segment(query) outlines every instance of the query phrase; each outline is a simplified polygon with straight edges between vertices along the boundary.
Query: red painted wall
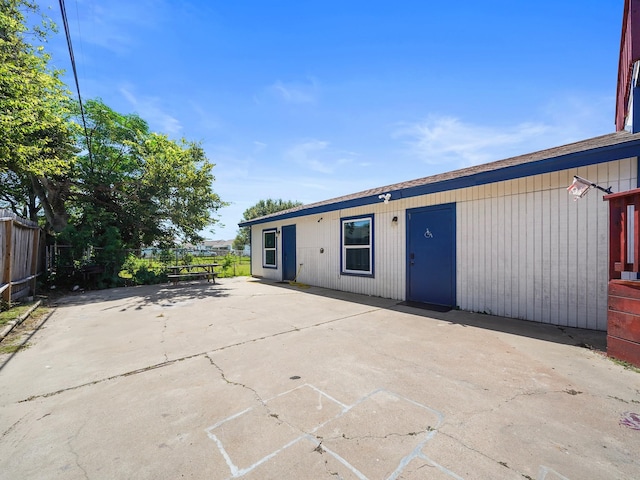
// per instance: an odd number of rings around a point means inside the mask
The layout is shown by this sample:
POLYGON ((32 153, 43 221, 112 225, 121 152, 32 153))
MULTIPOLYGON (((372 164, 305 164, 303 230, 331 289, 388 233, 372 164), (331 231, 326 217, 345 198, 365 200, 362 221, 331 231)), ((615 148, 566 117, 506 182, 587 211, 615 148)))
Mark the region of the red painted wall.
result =
POLYGON ((633 65, 635 61, 640 60, 640 0, 625 0, 623 16, 621 41, 617 85, 616 108, 616 130, 619 131, 623 130, 625 121, 628 111, 628 104, 633 65))

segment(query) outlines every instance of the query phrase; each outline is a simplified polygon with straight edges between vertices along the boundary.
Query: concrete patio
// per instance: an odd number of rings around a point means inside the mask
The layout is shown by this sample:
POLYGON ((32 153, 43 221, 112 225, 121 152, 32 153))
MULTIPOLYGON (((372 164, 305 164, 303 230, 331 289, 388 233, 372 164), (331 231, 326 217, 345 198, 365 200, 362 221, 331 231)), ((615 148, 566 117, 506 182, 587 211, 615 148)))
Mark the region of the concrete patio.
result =
POLYGON ((613 363, 602 353, 604 333, 551 326, 458 311, 438 313, 397 304, 391 300, 240 278, 220 280, 217 285, 198 282, 97 291, 65 297, 29 341, 31 347, 0 359, 0 479, 227 479, 307 479, 325 478, 360 479, 629 479, 640 478, 640 374, 613 363))

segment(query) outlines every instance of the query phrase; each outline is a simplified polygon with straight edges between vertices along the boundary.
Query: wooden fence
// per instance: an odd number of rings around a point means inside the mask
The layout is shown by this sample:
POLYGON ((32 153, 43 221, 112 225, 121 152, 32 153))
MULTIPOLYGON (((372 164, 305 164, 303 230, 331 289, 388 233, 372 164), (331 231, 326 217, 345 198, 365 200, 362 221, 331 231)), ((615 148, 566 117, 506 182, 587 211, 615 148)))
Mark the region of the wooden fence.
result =
POLYGON ((3 301, 9 303, 22 297, 35 295, 36 280, 42 269, 40 250, 42 244, 41 237, 41 230, 36 223, 19 217, 9 211, 0 208, 0 292, 3 301))

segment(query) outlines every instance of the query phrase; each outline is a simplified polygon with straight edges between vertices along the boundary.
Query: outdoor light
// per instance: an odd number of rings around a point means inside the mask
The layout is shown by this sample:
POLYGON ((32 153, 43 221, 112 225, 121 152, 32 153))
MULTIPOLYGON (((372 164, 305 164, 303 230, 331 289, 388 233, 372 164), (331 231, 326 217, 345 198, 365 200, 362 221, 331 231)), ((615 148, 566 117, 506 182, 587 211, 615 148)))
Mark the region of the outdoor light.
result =
POLYGON ((382 194, 378 196, 379 199, 384 201, 385 204, 388 204, 391 197, 391 194, 389 193, 385 194, 382 194))
POLYGON ((592 187, 600 190, 608 194, 612 194, 611 187, 605 189, 590 181, 575 175, 573 182, 567 189, 570 194, 574 196, 574 201, 578 200, 578 199, 583 197, 592 187))
POLYGON ((395 216, 392 218, 392 222, 395 223, 399 222, 398 221, 398 217, 396 216, 395 216))

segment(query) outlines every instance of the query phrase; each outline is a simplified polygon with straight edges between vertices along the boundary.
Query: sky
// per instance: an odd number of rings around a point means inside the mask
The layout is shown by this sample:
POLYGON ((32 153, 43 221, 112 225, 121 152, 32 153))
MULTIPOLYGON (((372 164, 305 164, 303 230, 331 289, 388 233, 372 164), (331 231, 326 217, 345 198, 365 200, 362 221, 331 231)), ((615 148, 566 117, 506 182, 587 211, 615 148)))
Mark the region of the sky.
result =
MULTIPOLYGON (((82 98, 100 98, 120 114, 136 113, 148 122, 152 131, 201 143, 215 168, 213 190, 231 205, 216 212, 219 222, 201 233, 208 239, 234 239, 244 211, 262 199, 279 198, 309 203, 561 145, 613 132, 617 70, 624 0, 539 0, 527 2, 508 0, 386 0, 234 0, 69 0, 65 2, 82 98)), ((67 70, 66 82, 75 93, 58 0, 37 0, 43 10, 59 25, 59 33, 51 37, 47 46, 54 67, 67 70)))

